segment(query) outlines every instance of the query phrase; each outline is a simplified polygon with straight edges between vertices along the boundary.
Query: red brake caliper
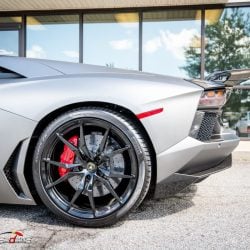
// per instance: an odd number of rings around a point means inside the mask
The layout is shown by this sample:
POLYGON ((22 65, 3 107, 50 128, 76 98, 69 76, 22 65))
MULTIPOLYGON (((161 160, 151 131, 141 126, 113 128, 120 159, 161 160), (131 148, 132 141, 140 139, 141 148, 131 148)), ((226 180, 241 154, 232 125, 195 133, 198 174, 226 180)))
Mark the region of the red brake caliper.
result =
MULTIPOLYGON (((75 153, 66 145, 64 145, 64 148, 62 153, 60 157, 60 162, 62 163, 69 164, 73 164, 75 160, 75 153)), ((69 142, 75 146, 78 146, 78 142, 79 136, 75 135, 76 136, 72 136, 68 141, 69 142)), ((59 166, 58 171, 61 178, 63 176, 71 170, 67 169, 66 169, 62 167, 60 167, 59 166)))

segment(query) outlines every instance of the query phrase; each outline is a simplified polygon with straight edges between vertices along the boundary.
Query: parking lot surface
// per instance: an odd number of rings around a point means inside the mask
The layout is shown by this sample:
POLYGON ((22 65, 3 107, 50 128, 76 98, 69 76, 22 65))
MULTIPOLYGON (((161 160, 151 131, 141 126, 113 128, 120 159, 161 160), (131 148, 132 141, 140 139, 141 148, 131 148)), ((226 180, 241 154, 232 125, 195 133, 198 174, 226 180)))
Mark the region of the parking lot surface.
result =
POLYGON ((227 170, 212 176, 200 183, 192 186, 176 196, 159 200, 147 200, 134 212, 127 218, 112 227, 97 229, 90 229, 75 227, 60 220, 42 206, 27 207, 23 206, 0 205, 0 232, 18 230, 24 233, 23 237, 18 236, 14 244, 8 244, 9 235, 0 235, 0 249, 123 249, 250 249, 250 152, 236 152, 234 156, 233 167, 227 170))

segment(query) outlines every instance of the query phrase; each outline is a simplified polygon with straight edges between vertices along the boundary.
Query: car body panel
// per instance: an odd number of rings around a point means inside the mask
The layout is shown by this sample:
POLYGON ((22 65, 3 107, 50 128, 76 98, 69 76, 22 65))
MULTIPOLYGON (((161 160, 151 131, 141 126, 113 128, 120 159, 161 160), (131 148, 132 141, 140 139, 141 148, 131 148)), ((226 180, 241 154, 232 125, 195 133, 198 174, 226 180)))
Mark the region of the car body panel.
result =
POLYGON ((31 120, 17 115, 0 109, 0 139, 1 137, 0 150, 1 154, 0 161, 0 191, 1 189, 0 201, 1 203, 24 204, 35 204, 31 195, 27 184, 24 177, 24 163, 30 139, 33 131, 38 123, 31 120), (12 167, 13 172, 17 175, 20 183, 25 194, 24 196, 18 196, 11 186, 4 173, 4 168, 18 145, 20 145, 20 150, 17 157, 14 161, 12 167))
POLYGON ((98 102, 111 103, 126 108, 136 115, 143 112, 159 108, 164 108, 164 112, 156 116, 141 120, 151 138, 156 152, 159 153, 165 150, 187 136, 203 89, 182 79, 167 77, 140 74, 96 73, 87 73, 80 75, 68 75, 56 77, 51 77, 31 79, 15 79, 4 84, 0 84, 0 107, 5 110, 22 116, 35 121, 39 121, 44 117, 52 112, 65 106, 77 103, 98 102), (181 122, 184 118, 186 122, 185 126, 181 126, 181 122), (180 126, 177 133, 176 126, 180 126), (173 122, 162 122, 160 121, 175 121, 173 122), (171 139, 162 140, 162 138, 170 138, 171 139), (10 100, 16 100, 11 103, 10 100))
MULTIPOLYGON (((207 152, 216 153, 216 163, 228 156, 238 143, 238 139, 225 137, 223 142, 204 143, 188 136, 198 107, 199 100, 205 88, 184 79, 117 69, 108 69, 104 67, 52 61, 18 58, 0 57, 0 66, 10 70, 23 77, 16 79, 0 79, 0 136, 1 140, 0 147, 1 156, 0 163, 0 203, 35 204, 30 192, 27 181, 24 176, 24 166, 26 157, 32 157, 32 155, 27 155, 29 144, 36 128, 41 120, 56 110, 74 104, 80 105, 90 103, 107 103, 127 109, 135 115, 155 109, 163 108, 163 112, 140 120, 152 143, 156 156, 156 185, 160 184, 171 175, 180 170, 188 164, 192 167, 196 164, 201 164, 209 161, 209 157, 203 154, 207 152), (7 179, 3 169, 18 145, 20 145, 13 168, 23 194, 18 196, 7 179)), ((32 166, 28 166, 31 171, 32 166)))
POLYGON ((160 183, 166 179, 171 175, 185 168, 196 168, 198 174, 200 165, 202 168, 207 169, 211 166, 216 166, 228 156, 237 146, 239 142, 239 138, 232 133, 229 134, 221 134, 224 140, 207 143, 201 142, 193 138, 188 137, 164 152, 158 155, 157 154, 158 172, 158 177, 157 182, 160 183))
POLYGON ((22 76, 24 76, 28 78, 41 77, 55 76, 58 75, 58 76, 64 74, 57 70, 50 67, 38 61, 34 60, 24 60, 24 58, 18 57, 13 58, 13 57, 0 56, 0 66, 4 68, 8 69, 22 76))

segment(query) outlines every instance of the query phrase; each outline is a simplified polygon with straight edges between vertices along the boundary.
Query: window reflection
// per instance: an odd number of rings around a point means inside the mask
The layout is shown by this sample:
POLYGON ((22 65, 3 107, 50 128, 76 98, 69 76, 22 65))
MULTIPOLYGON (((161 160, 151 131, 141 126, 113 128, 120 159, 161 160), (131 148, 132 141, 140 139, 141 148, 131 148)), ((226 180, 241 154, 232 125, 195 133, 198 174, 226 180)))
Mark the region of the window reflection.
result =
POLYGON ((4 30, 0 30, 0 55, 13 56, 18 56, 18 47, 19 49, 18 42, 19 41, 18 38, 19 34, 18 30, 13 30, 8 31, 4 30))
POLYGON ((138 22, 139 18, 137 13, 118 13, 114 14, 90 14, 84 15, 83 55, 83 59, 84 63, 94 64, 103 66, 138 70, 138 62, 139 26, 138 22))
POLYGON ((205 64, 206 75, 207 74, 217 71, 246 68, 250 68, 250 8, 227 8, 225 9, 206 10, 205 14, 206 24, 205 35, 206 37, 205 56, 206 57, 205 64))
POLYGON ((239 136, 242 137, 250 137, 250 91, 248 90, 237 90, 232 93, 232 94, 229 101, 224 109, 223 115, 223 119, 228 122, 230 128, 234 129, 239 136))
POLYGON ((27 16, 27 49, 26 53, 27 57, 36 58, 41 58, 58 60, 75 62, 79 61, 79 15, 51 15, 49 16, 27 16))
POLYGON ((16 23, 20 23, 22 22, 22 18, 19 16, 11 16, 7 17, 0 17, 0 24, 16 23))
POLYGON ((181 77, 193 77, 200 78, 200 65, 201 43, 200 35, 201 25, 201 10, 179 10, 177 11, 169 11, 147 12, 143 13, 143 71, 146 71, 171 75, 181 77))
MULTIPOLYGON (((205 52, 205 69, 207 74, 217 71, 250 68, 250 7, 245 7, 243 8, 231 8, 210 10, 206 10, 205 15, 206 26, 205 33, 206 37, 205 39, 206 43, 205 52)), ((235 90, 232 94, 229 101, 224 108, 223 117, 223 122, 228 123, 229 127, 233 128, 240 137, 250 137, 250 122, 247 115, 250 110, 250 90, 235 90)), ((249 86, 249 79, 241 83, 242 86, 249 86)))
POLYGON ((14 56, 18 56, 19 52, 19 31, 21 27, 22 18, 19 16, 11 16, 7 17, 0 17, 0 55, 14 56))

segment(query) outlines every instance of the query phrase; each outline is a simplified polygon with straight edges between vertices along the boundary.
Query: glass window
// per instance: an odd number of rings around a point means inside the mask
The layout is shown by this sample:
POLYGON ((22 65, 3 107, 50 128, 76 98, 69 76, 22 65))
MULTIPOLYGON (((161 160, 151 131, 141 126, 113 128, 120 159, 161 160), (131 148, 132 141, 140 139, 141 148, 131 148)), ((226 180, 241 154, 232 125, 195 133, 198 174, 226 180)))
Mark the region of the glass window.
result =
POLYGON ((245 7, 243 8, 230 8, 222 9, 206 10, 205 14, 206 24, 205 33, 206 37, 205 39, 206 43, 205 48, 205 65, 206 75, 215 71, 220 71, 233 69, 250 68, 250 7, 245 7))
POLYGON ((112 67, 138 70, 138 65, 139 55, 138 57, 139 32, 138 13, 118 13, 116 14, 90 14, 84 15, 84 24, 83 47, 84 45, 83 54, 84 63, 86 63, 106 66, 108 67, 112 67))
POLYGON ((19 31, 17 30, 1 30, 0 28, 0 55, 14 56, 18 56, 19 50, 19 31))
POLYGON ((158 73, 182 77, 193 77, 200 78, 200 73, 201 35, 200 36, 201 24, 201 10, 179 10, 173 11, 169 11, 147 12, 143 13, 143 71, 158 73))
POLYGON ((13 16, 9 17, 0 17, 0 55, 17 56, 18 56, 19 52, 19 31, 21 27, 21 21, 22 21, 21 17, 17 16, 13 16))
POLYGON ((27 16, 27 49, 26 53, 27 57, 36 58, 41 58, 59 60, 75 62, 79 62, 79 15, 50 15, 48 16, 27 16))
MULTIPOLYGON (((244 7, 240 8, 228 8, 222 9, 206 10, 205 15, 206 28, 205 29, 206 40, 205 49, 205 73, 207 75, 215 71, 220 71, 245 68, 250 68, 250 7, 244 7)), ((245 121, 247 116, 243 120, 243 115, 250 110, 250 90, 235 90, 232 94, 224 109, 223 118, 229 125, 233 129, 235 129, 237 134, 242 137, 250 137, 250 122, 245 121)), ((247 81, 241 83, 241 85, 245 86, 249 84, 247 81)))
POLYGON ((12 16, 8 17, 0 17, 0 24, 13 23, 20 23, 22 22, 22 18, 19 16, 12 16))
POLYGON ((227 121, 229 125, 229 127, 235 130, 237 134, 241 137, 250 137, 250 91, 248 90, 237 90, 232 93, 232 94, 230 98, 223 111, 223 119, 227 121))

